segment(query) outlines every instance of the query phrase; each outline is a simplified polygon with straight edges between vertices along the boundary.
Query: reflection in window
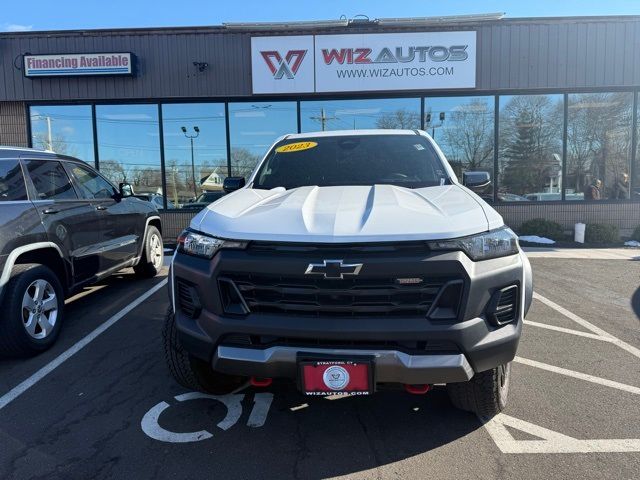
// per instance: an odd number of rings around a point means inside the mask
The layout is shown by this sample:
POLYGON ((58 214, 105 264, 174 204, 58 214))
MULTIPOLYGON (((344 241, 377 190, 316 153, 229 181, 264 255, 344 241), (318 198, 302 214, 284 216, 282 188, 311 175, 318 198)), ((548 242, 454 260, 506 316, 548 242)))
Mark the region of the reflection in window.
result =
POLYGON ((409 99, 378 99, 327 101, 310 101, 301 103, 301 127, 303 132, 378 128, 393 129, 420 129, 420 99, 411 98, 409 99))
POLYGON ((84 197, 90 199, 112 199, 115 192, 113 188, 105 179, 94 172, 82 166, 69 163, 68 167, 77 184, 75 185, 79 186, 84 197))
POLYGON ((7 201, 18 201, 27 200, 27 194, 21 168, 19 162, 16 160, 0 160, 0 202, 7 201))
POLYGON ((30 106, 30 115, 32 144, 34 148, 44 150, 51 150, 61 154, 69 155, 83 160, 94 166, 93 126, 91 108, 87 105, 77 105, 72 106, 30 106))
POLYGON ((167 191, 167 208, 177 208, 195 206, 202 206, 198 200, 202 193, 210 191, 222 192, 222 184, 228 173, 227 161, 224 104, 206 103, 196 103, 192 104, 166 104, 162 106, 163 129, 165 156, 165 172, 167 191))
POLYGON ((493 170, 494 140, 494 97, 478 97, 425 98, 425 129, 437 142, 460 180, 464 171, 484 171, 490 174, 492 183, 488 186, 476 191, 481 196, 488 201, 493 201, 493 194, 494 174, 493 170))
POLYGON ((500 96, 499 151, 499 186, 498 199, 504 201, 561 200, 563 114, 563 95, 524 95, 522 96, 500 96))
POLYGON ((631 199, 636 200, 640 200, 640 100, 638 103, 637 121, 636 128, 636 138, 638 139, 636 145, 635 168, 634 172, 635 172, 634 178, 632 179, 633 183, 633 189, 630 193, 631 199))
POLYGON ((231 151, 231 163, 232 175, 249 177, 258 161, 262 158, 273 142, 280 136, 297 132, 297 107, 295 102, 255 102, 251 103, 229 103, 229 115, 231 151))
POLYGON ((629 183, 632 112, 633 94, 625 92, 616 93, 594 93, 569 95, 568 113, 567 164, 567 177, 565 183, 566 200, 583 200, 622 199, 629 197, 629 183))
POLYGON ((26 163, 28 173, 36 190, 38 200, 74 200, 78 198, 76 193, 61 163, 56 161, 40 160, 29 160, 26 163))
POLYGON ((135 193, 162 193, 162 186, 159 137, 158 110, 156 105, 100 105, 96 106, 96 114, 100 172, 117 185, 120 181, 133 184, 135 193))

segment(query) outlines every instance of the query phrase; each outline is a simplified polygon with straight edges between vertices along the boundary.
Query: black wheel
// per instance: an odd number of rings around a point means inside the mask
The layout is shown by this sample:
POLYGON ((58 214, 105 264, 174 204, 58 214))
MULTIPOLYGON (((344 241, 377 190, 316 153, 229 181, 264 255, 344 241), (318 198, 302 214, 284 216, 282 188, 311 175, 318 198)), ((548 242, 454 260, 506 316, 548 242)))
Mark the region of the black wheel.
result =
POLYGON ((144 247, 141 258, 138 264, 133 267, 137 276, 144 278, 151 278, 157 275, 160 271, 163 265, 163 253, 164 253, 162 236, 157 228, 151 225, 150 225, 147 230, 146 236, 144 242, 144 247))
POLYGON ((491 417, 499 413, 505 408, 508 398, 511 370, 511 363, 499 366, 493 369, 475 374, 473 378, 467 382, 453 383, 447 384, 447 390, 450 398, 455 407, 464 410, 472 412, 482 417, 491 417))
POLYGON ((4 299, 1 306, 2 312, 0 316, 0 354, 7 356, 33 356, 50 348, 55 342, 60 330, 63 319, 64 297, 63 289, 60 281, 54 272, 46 266, 39 264, 20 264, 13 267, 9 281, 4 292, 4 299))
POLYGON ((172 376, 179 384, 188 389, 216 395, 221 395, 230 393, 244 385, 247 381, 246 377, 228 375, 214 371, 206 362, 192 356, 186 352, 180 343, 171 305, 166 314, 163 332, 163 341, 166 362, 172 376))

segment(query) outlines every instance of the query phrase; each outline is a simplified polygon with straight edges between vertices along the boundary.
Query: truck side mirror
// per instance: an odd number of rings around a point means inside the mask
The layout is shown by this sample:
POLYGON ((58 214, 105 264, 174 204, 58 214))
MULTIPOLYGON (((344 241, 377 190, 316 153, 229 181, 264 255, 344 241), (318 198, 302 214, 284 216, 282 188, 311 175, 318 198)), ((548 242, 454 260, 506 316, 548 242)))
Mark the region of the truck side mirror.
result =
POLYGON ((471 189, 484 187, 488 186, 491 182, 490 176, 488 172, 480 171, 469 171, 463 173, 463 185, 471 189))
POLYGON ((121 198, 123 198, 133 196, 133 187, 128 183, 119 183, 119 193, 121 198))
POLYGON ((223 190, 228 193, 235 191, 245 186, 245 177, 228 177, 224 179, 223 186, 223 190))

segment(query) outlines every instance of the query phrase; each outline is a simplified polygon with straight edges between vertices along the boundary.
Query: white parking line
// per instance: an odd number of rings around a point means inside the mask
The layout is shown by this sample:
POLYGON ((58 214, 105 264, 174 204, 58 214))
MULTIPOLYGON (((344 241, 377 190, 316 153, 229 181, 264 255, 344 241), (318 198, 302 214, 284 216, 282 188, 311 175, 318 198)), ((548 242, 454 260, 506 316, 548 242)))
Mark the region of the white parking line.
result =
POLYGON ((517 356, 514 359, 515 362, 555 373, 575 378, 589 382, 613 388, 635 394, 640 396, 640 388, 587 374, 551 365, 517 356))
POLYGON ((609 337, 604 337, 600 335, 595 334, 557 326, 528 320, 524 320, 524 324, 550 330, 566 333, 574 335, 593 339, 612 343, 613 339, 609 337))
POLYGON ((640 439, 577 439, 523 420, 501 413, 491 419, 481 418, 486 429, 502 453, 531 454, 548 453, 573 453, 640 452, 640 439), (535 440, 516 440, 506 427, 521 431, 539 438, 535 440))
POLYGON ((533 297, 577 323, 599 336, 608 338, 611 343, 623 349, 638 358, 640 358, 640 349, 637 348, 617 338, 593 324, 582 318, 570 311, 541 295, 535 292, 534 292, 533 297))
POLYGON ((167 278, 160 282, 114 315, 82 339, 18 385, 5 394, 0 399, 0 410, 5 407, 38 382, 94 340, 122 318, 167 284, 167 278))

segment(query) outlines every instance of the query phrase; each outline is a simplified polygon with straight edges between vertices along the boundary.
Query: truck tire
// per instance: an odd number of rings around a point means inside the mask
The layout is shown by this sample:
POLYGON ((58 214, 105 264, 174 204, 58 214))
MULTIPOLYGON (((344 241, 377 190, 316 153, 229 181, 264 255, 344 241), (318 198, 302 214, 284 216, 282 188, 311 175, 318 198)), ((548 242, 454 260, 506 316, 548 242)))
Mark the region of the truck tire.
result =
POLYGON ((163 342, 166 362, 172 376, 179 384, 188 389, 216 395, 222 395, 231 393, 246 384, 246 377, 228 375, 215 371, 204 361, 188 354, 184 349, 179 341, 173 309, 169 306, 165 319, 163 331, 163 342))
POLYGON ((162 268, 163 264, 163 242, 162 237, 158 229, 154 225, 149 225, 144 241, 144 246, 142 254, 138 264, 133 267, 136 275, 141 278, 151 278, 156 276, 162 268))
POLYGON ((45 265, 31 263, 15 265, 12 269, 10 279, 5 288, 1 309, 0 322, 0 356, 22 357, 34 356, 50 348, 55 342, 60 331, 63 320, 64 300, 64 294, 62 285, 56 274, 45 265))
POLYGON ((451 383, 446 386, 448 394, 454 406, 460 409, 472 412, 481 417, 485 417, 490 418, 502 411, 505 407, 507 402, 509 389, 511 366, 511 362, 487 371, 476 373, 470 381, 457 383, 451 383))

